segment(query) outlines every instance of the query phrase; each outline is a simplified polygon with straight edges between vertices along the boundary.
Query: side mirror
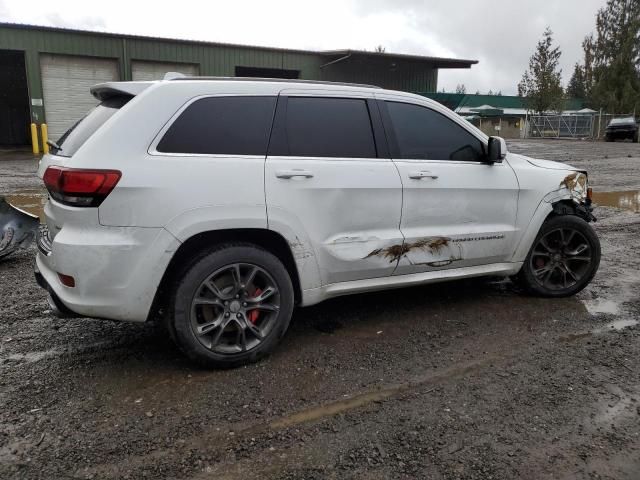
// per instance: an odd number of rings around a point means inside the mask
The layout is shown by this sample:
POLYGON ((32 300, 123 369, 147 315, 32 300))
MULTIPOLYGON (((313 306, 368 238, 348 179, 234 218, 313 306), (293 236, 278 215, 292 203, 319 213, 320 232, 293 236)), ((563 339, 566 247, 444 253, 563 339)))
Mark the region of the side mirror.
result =
POLYGON ((507 153, 507 148, 505 140, 502 138, 493 136, 489 138, 488 145, 488 161, 492 163, 501 163, 505 157, 507 153))

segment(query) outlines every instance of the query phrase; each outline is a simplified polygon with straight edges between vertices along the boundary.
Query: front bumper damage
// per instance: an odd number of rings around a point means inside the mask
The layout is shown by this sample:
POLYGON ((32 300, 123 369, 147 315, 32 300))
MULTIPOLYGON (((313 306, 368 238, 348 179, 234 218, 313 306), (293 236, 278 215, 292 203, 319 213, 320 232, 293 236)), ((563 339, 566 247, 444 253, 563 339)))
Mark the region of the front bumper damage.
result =
POLYGON ((597 218, 593 214, 594 209, 592 205, 591 199, 586 199, 581 202, 572 201, 571 203, 567 202, 557 202, 553 204, 553 212, 557 215, 575 215, 581 218, 587 222, 596 222, 597 218))
POLYGON ((0 196, 0 261, 4 258, 19 249, 28 248, 31 243, 34 239, 40 223, 38 217, 14 207, 7 202, 4 197, 0 196))
MULTIPOLYGON (((577 215, 587 222, 596 222, 597 220, 593 213, 593 209, 591 197, 591 190, 588 186, 588 177, 586 171, 574 171, 566 176, 560 183, 560 191, 567 190, 571 199, 561 198, 557 198, 552 202, 553 210, 556 215, 577 215)), ((555 191, 550 194, 555 196, 555 191)))

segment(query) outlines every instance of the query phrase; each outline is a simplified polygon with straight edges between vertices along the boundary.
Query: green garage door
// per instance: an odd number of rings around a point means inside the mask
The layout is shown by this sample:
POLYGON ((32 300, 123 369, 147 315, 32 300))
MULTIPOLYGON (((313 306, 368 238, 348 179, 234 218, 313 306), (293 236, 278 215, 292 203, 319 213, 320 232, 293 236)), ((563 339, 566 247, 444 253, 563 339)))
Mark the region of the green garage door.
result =
POLYGON ((117 60, 113 59, 106 59, 87 57, 44 54, 40 58, 44 100, 45 115, 50 138, 56 140, 68 129, 98 103, 96 99, 89 92, 90 87, 96 84, 109 81, 117 81, 119 77, 117 60))

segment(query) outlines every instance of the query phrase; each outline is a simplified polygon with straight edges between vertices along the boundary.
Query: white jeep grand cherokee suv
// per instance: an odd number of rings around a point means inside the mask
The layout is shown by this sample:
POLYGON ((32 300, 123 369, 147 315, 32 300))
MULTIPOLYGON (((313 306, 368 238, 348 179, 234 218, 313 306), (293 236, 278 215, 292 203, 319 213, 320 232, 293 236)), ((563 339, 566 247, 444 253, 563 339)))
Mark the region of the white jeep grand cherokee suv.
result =
POLYGON ((119 82, 96 85, 91 93, 102 102, 60 138, 38 168, 51 197, 45 207, 46 225, 39 235, 36 276, 59 312, 81 316, 141 322, 161 315, 180 348, 192 359, 213 367, 232 366, 256 360, 273 349, 287 330, 294 306, 308 306, 339 295, 487 275, 514 276, 530 291, 550 298, 575 294, 592 280, 600 261, 600 242, 588 222, 592 220, 587 174, 563 164, 508 153, 503 139, 486 136, 461 117, 437 103, 417 95, 365 86, 317 82, 207 78, 179 78, 155 82, 119 82))

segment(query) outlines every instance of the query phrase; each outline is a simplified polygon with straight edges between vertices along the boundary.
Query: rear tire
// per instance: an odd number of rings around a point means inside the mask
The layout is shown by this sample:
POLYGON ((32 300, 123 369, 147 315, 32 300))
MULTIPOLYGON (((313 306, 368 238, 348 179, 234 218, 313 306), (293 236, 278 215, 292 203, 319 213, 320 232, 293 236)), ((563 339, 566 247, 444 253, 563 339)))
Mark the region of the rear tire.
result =
POLYGON ((254 362, 265 356, 273 350, 288 328, 294 305, 294 291, 288 271, 277 257, 260 247, 250 244, 224 244, 204 252, 192 260, 178 276, 171 293, 171 306, 169 313, 177 345, 191 359, 208 368, 230 368, 254 362))
POLYGON ((550 218, 543 224, 517 277, 518 282, 530 293, 546 297, 566 297, 576 294, 588 285, 593 278, 598 269, 601 256, 601 249, 599 240, 593 228, 581 218, 571 215, 564 215, 550 218))

